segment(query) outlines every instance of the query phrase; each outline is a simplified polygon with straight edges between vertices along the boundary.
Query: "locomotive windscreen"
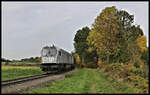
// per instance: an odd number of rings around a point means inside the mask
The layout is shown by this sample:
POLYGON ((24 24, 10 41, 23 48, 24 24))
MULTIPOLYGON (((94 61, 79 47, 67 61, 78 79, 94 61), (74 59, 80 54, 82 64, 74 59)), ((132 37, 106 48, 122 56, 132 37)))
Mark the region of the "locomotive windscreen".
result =
POLYGON ((50 54, 49 52, 50 56, 56 56, 57 52, 57 51, 55 47, 50 47, 50 54))
POLYGON ((42 56, 44 57, 48 57, 50 55, 48 55, 50 51, 49 52, 49 47, 44 47, 42 51, 42 56))
POLYGON ((45 57, 49 57, 56 56, 57 52, 56 48, 54 47, 44 47, 42 51, 42 56, 45 57))

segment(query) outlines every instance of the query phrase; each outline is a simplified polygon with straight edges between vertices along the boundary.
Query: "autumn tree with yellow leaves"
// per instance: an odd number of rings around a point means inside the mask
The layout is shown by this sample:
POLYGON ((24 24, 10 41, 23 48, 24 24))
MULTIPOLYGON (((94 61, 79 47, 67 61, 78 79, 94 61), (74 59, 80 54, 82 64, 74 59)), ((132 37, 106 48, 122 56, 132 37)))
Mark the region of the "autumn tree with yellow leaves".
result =
POLYGON ((91 32, 89 32, 89 37, 88 35, 87 39, 89 46, 91 46, 89 50, 96 49, 98 55, 100 60, 104 63, 113 63, 117 62, 128 63, 133 63, 140 62, 141 52, 139 51, 144 51, 147 49, 146 44, 146 38, 147 37, 143 36, 143 32, 139 25, 137 26, 133 25, 134 20, 134 16, 129 14, 127 11, 121 10, 117 10, 115 6, 111 6, 113 7, 107 7, 99 14, 95 20, 95 21, 92 26, 91 32))
POLYGON ((117 20, 117 16, 115 14, 117 13, 117 9, 114 7, 107 7, 107 8, 103 10, 101 14, 95 19, 95 23, 93 24, 93 28, 92 28, 90 33, 87 39, 87 42, 88 40, 89 44, 94 45, 95 49, 96 47, 97 54, 99 54, 104 62, 105 59, 107 63, 109 63, 110 57, 111 55, 116 56, 118 51, 117 49, 119 45, 118 42, 118 38, 115 36, 117 36, 119 32, 119 30, 118 32, 119 26, 120 25, 116 24, 120 22, 117 20))

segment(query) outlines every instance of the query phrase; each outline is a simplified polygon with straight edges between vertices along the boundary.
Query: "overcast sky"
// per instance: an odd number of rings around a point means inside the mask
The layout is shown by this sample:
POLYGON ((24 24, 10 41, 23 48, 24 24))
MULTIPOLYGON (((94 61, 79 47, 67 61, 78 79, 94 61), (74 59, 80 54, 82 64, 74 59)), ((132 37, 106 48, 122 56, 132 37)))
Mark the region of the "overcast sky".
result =
POLYGON ((2 56, 3 58, 12 59, 20 59, 30 57, 40 56, 40 52, 42 48, 42 47, 47 45, 50 46, 53 44, 70 52, 74 50, 73 41, 75 34, 78 29, 80 29, 85 26, 91 27, 92 23, 93 25, 94 20, 105 7, 117 6, 115 7, 120 10, 120 9, 128 11, 130 14, 134 15, 134 24, 140 25, 144 32, 144 36, 145 34, 148 40, 148 20, 149 22, 148 13, 148 2, 2 2, 2 56))

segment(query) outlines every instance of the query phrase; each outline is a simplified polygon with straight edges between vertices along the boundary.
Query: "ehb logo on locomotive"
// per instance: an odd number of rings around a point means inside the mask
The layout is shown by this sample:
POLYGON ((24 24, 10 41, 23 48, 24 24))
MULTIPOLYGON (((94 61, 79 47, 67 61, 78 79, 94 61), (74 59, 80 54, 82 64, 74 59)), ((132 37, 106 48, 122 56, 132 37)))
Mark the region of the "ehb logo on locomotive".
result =
POLYGON ((54 61, 54 57, 43 57, 42 59, 43 63, 50 63, 54 61))

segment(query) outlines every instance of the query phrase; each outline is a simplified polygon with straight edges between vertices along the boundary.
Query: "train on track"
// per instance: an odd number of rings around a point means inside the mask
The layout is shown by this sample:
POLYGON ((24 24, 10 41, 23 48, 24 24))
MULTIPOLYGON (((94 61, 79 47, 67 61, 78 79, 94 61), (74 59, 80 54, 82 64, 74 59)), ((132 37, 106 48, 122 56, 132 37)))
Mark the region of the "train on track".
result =
POLYGON ((71 70, 75 68, 74 64, 74 60, 72 55, 66 51, 53 45, 54 46, 49 46, 51 47, 47 46, 43 47, 41 51, 41 55, 42 63, 40 65, 41 70, 47 73, 55 71, 59 72, 71 70))

